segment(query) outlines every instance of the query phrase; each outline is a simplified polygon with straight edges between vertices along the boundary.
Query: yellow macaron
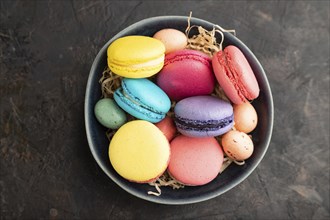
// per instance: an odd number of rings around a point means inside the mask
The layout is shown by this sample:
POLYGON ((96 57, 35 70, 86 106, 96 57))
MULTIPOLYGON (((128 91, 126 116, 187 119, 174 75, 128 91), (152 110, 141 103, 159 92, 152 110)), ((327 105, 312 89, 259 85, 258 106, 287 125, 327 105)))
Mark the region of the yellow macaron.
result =
POLYGON ((168 166, 170 155, 170 146, 164 134, 152 123, 142 120, 134 120, 125 124, 116 132, 111 141, 109 147, 109 157, 112 165, 116 172, 124 178, 130 181, 142 183, 150 182, 161 176, 168 166))
POLYGON ((107 50, 107 60, 110 70, 118 75, 129 78, 144 78, 149 77, 159 72, 162 68, 164 64, 165 51, 165 47, 163 43, 159 40, 151 37, 143 36, 137 36, 128 36, 120 38, 111 43, 107 50))

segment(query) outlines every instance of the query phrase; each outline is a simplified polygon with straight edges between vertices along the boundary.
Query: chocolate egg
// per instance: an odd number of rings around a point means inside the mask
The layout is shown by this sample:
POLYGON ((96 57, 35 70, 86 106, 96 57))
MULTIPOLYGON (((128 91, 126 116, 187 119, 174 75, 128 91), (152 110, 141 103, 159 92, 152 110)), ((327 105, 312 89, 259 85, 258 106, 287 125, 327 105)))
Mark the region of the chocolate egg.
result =
POLYGON ((234 115, 235 128, 240 131, 244 132, 245 133, 249 133, 255 129, 257 125, 258 119, 258 117, 255 108, 248 102, 245 103, 237 105, 233 105, 234 115))
POLYGON ((252 155, 254 148, 254 146, 252 140, 246 133, 234 130, 231 130, 222 136, 221 143, 224 151, 228 157, 234 160, 238 161, 242 161, 247 159, 252 155))

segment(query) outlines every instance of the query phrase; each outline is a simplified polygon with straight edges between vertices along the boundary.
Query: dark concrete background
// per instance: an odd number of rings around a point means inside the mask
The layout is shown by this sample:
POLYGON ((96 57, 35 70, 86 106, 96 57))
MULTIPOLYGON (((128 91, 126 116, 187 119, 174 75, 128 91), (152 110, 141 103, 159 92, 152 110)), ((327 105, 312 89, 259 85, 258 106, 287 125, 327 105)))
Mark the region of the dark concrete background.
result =
POLYGON ((216 219, 329 219, 329 31, 329 1, 104 1, 17 0, 1 1, 0 21, 0 125, 0 191, 1 219, 216 219), (237 35, 256 55, 267 73, 274 97, 275 113, 275 125, 269 150, 258 168, 240 185, 219 197, 202 203, 180 206, 170 206, 154 204, 132 196, 113 183, 101 170, 93 159, 86 140, 84 124, 84 102, 85 88, 90 67, 97 52, 113 35, 127 26, 144 18, 162 15, 188 15, 191 10, 196 17, 216 23, 228 29, 236 29, 237 35))

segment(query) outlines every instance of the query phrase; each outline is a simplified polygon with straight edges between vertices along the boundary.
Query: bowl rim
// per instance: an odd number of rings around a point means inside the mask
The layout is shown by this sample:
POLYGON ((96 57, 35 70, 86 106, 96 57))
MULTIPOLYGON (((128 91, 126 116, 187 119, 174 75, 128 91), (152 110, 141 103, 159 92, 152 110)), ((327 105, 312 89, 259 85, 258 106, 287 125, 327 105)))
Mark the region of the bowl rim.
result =
MULTIPOLYGON (((142 199, 155 203, 171 205, 179 205, 190 204, 205 201, 216 197, 228 191, 244 181, 255 169, 259 164, 268 150, 272 135, 274 116, 274 107, 272 94, 266 73, 259 61, 249 48, 240 40, 233 35, 224 33, 227 38, 231 38, 238 43, 250 54, 265 78, 265 88, 270 92, 267 94, 269 114, 267 119, 269 120, 265 143, 265 147, 260 156, 252 166, 235 182, 230 183, 222 188, 222 190, 217 190, 211 194, 191 198, 169 199, 165 199, 160 197, 152 196, 145 194, 141 194, 120 183, 115 176, 108 172, 107 168, 99 162, 99 158, 96 151, 91 134, 91 124, 89 120, 89 115, 94 113, 90 111, 91 100, 89 99, 91 92, 92 82, 93 76, 97 68, 97 64, 108 47, 114 40, 121 36, 123 32, 128 32, 142 25, 167 20, 187 20, 188 16, 169 15, 167 16, 159 16, 146 18, 132 24, 120 31, 108 40, 98 52, 93 61, 89 74, 86 86, 84 109, 85 126, 88 143, 91 152, 98 165, 109 178, 128 193, 142 199)), ((205 23, 213 26, 217 24, 195 17, 191 17, 191 22, 205 23)))

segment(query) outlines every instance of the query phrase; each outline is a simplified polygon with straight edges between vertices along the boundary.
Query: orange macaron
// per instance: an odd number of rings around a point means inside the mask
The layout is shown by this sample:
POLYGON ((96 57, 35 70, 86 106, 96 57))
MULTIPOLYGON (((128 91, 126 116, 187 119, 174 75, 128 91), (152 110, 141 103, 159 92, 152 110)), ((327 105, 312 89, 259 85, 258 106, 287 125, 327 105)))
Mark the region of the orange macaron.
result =
POLYGON ((174 121, 171 117, 167 116, 164 119, 159 122, 155 124, 163 133, 168 140, 170 142, 175 136, 177 132, 177 130, 174 121))

